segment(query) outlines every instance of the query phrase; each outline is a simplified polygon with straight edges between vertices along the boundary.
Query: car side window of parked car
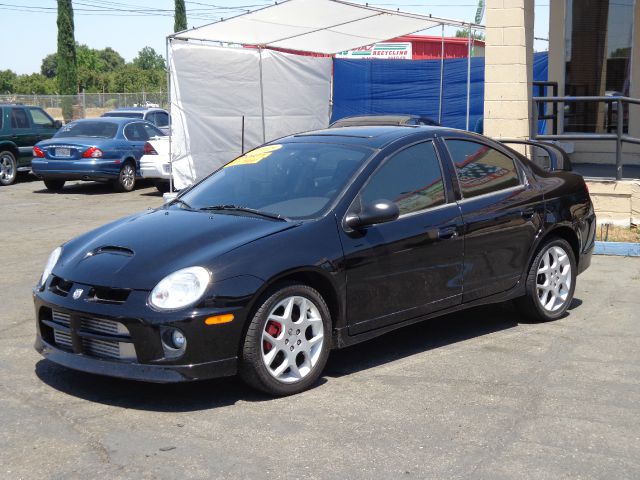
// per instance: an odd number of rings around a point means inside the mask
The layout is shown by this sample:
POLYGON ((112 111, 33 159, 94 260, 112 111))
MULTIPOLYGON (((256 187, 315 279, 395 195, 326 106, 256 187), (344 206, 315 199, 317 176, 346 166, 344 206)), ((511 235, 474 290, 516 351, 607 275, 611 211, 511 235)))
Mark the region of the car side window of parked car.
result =
POLYGON ((163 112, 155 112, 155 117, 153 121, 154 124, 159 127, 167 127, 169 124, 169 116, 167 113, 163 112))
POLYGON ((463 198, 470 198, 485 194, 494 192, 520 185, 520 180, 517 168, 512 158, 485 144, 467 140, 447 139, 446 144, 455 166, 463 198))
POLYGON ((25 129, 29 128, 29 121, 26 112, 24 108, 13 108, 11 112, 11 127, 17 129, 25 129))
POLYGON ((144 141, 148 140, 148 136, 147 136, 146 132, 140 123, 132 123, 125 126, 124 134, 127 139, 131 141, 144 141))
POLYGON ((437 206, 446 203, 443 179, 440 163, 432 141, 428 141, 406 148, 395 154, 390 158, 374 173, 369 182, 361 192, 361 203, 366 204, 382 199, 392 201, 398 205, 401 215, 418 211, 437 206))
POLYGON ((161 136, 165 136, 165 134, 157 128, 149 124, 142 124, 142 128, 143 128, 147 137, 147 139, 154 137, 161 136))
POLYGON ((36 127, 43 128, 54 128, 54 121, 41 110, 36 108, 28 109, 33 123, 36 127))

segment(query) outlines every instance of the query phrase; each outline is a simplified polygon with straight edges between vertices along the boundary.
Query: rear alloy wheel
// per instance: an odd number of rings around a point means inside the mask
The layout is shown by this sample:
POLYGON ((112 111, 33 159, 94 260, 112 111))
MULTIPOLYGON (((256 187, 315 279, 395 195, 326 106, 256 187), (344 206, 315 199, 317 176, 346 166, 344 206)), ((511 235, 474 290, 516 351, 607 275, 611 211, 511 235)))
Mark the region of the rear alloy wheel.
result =
POLYGON ((44 183, 46 188, 53 191, 58 191, 62 190, 65 184, 65 180, 51 179, 44 179, 44 183))
POLYGON ((115 183, 115 190, 122 192, 129 192, 133 190, 135 186, 135 178, 136 174, 134 165, 130 162, 126 162, 121 169, 118 178, 115 183))
POLYGON ((0 154, 0 185, 6 186, 14 183, 17 177, 17 163, 15 157, 12 152, 8 151, 2 151, 0 154))
POLYGON ((264 302, 253 317, 245 338, 240 371, 242 378, 250 385, 273 395, 288 395, 298 393, 308 388, 317 381, 327 361, 330 344, 330 314, 327 306, 321 295, 316 290, 304 285, 289 285, 278 290, 264 302))
POLYGON ((573 298, 576 278, 576 264, 572 248, 564 239, 553 239, 545 244, 536 256, 530 268, 526 284, 526 296, 518 300, 518 305, 527 316, 536 321, 547 321, 559 318, 566 312, 573 298))

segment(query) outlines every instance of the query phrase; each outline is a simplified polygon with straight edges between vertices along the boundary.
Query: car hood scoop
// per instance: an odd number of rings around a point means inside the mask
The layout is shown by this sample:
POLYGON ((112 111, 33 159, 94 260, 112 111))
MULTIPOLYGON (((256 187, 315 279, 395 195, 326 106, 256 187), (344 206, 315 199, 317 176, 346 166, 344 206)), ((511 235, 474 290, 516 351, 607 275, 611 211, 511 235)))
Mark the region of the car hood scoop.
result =
POLYGON ((105 287, 150 290, 165 276, 179 269, 194 266, 208 267, 215 258, 248 243, 296 226, 293 222, 282 222, 248 216, 174 209, 158 209, 124 218, 81 236, 64 245, 61 258, 54 269, 56 275, 66 280, 105 287))

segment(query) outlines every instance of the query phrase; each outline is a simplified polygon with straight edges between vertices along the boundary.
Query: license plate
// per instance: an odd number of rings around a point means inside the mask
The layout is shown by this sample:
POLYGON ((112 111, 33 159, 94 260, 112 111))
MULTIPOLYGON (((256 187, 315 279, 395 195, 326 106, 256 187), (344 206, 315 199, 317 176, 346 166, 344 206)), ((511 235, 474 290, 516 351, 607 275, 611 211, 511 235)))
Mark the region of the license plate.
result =
POLYGON ((70 149, 68 148, 56 148, 55 151, 55 155, 58 157, 70 157, 71 155, 70 149))

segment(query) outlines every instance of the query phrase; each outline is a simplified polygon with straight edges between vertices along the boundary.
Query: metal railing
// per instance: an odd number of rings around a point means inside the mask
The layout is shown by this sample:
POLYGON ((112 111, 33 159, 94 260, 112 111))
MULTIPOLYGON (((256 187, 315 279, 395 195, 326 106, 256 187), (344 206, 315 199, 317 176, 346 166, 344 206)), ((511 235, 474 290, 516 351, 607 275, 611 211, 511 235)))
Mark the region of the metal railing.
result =
MULTIPOLYGON (((599 141, 616 141, 615 153, 616 179, 620 181, 623 177, 623 166, 622 151, 623 143, 628 143, 640 145, 640 138, 634 137, 624 133, 624 116, 625 106, 632 105, 640 105, 640 99, 617 96, 584 96, 564 97, 553 96, 549 97, 532 97, 533 104, 530 128, 530 139, 549 140, 599 141), (616 104, 616 133, 584 133, 538 134, 539 108, 541 104, 548 103, 555 105, 568 103, 569 102, 603 102, 609 105, 616 104)), ((564 108, 559 108, 560 118, 564 121, 564 108)), ((557 117, 553 124, 559 123, 557 117)))

